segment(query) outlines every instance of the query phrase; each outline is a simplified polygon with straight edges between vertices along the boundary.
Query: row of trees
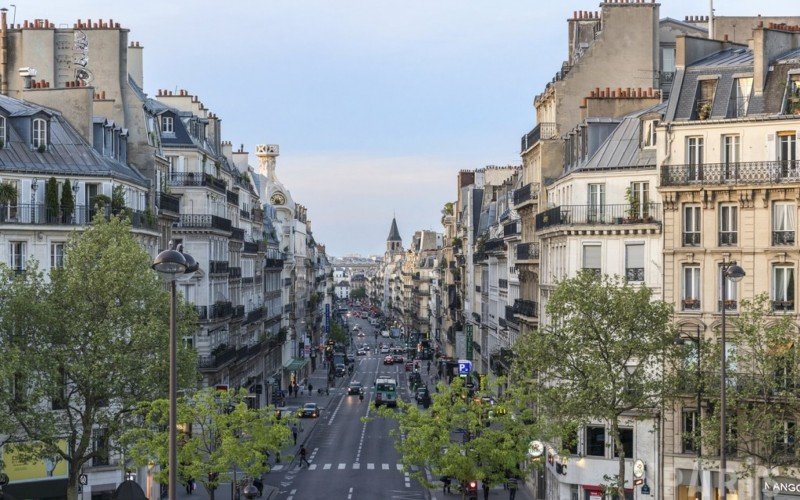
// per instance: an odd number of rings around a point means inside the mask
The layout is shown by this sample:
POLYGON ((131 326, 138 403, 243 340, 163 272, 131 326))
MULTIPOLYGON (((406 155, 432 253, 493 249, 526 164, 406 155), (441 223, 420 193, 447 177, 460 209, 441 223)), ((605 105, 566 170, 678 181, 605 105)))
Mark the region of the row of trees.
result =
MULTIPOLYGON (((111 455, 123 458, 120 467, 160 465, 159 478, 166 477, 168 346, 169 295, 161 279, 151 268, 151 258, 132 235, 130 223, 122 218, 97 216, 88 230, 74 233, 67 245, 63 266, 45 275, 31 260, 22 274, 0 264, 0 381, 0 445, 13 450, 15 459, 31 462, 46 460, 66 463, 68 482, 67 498, 74 500, 82 467, 93 462, 107 463, 111 455)), ((251 477, 266 470, 265 453, 278 451, 287 442, 288 431, 268 410, 248 411, 244 393, 195 392, 199 381, 194 350, 181 345, 178 352, 179 386, 186 396, 180 403, 180 419, 189 429, 181 443, 181 475, 204 481, 212 491, 220 481, 227 480, 233 463, 251 477)), ((197 320, 193 306, 180 300, 178 324, 178 338, 193 334, 197 320)))
MULTIPOLYGON (((522 336, 514 346, 514 359, 508 377, 496 380, 506 390, 498 398, 496 388, 482 386, 471 398, 458 379, 450 386, 440 383, 430 411, 401 403, 398 411, 380 410, 382 416, 398 420, 398 446, 405 464, 427 468, 437 475, 448 475, 462 481, 483 478, 491 483, 521 472, 520 467, 531 462, 527 452, 530 441, 538 439, 560 447, 565 455, 577 444, 577 430, 590 423, 602 422, 608 425, 609 441, 618 460, 618 474, 607 478, 606 490, 624 499, 626 458, 620 428, 625 419, 649 419, 657 425, 659 416, 670 416, 684 405, 694 406, 695 389, 702 388, 705 407, 695 431, 683 436, 684 441, 700 448, 709 466, 719 457, 720 342, 700 341, 699 349, 692 343, 675 342, 682 333, 672 322, 672 306, 653 299, 651 289, 631 285, 619 278, 585 272, 561 282, 546 304, 551 326, 522 336), (483 395, 497 398, 490 420, 483 395)), ((796 348, 797 330, 788 318, 777 319, 771 314, 769 298, 761 296, 752 301, 742 301, 740 313, 730 318, 728 339, 737 349, 729 349, 729 377, 727 409, 731 447, 752 460, 741 460, 744 475, 760 464, 776 475, 798 469, 800 462, 794 448, 794 423, 800 412, 797 381, 800 370, 796 348)), ((424 473, 417 473, 418 479, 425 481, 424 473)))

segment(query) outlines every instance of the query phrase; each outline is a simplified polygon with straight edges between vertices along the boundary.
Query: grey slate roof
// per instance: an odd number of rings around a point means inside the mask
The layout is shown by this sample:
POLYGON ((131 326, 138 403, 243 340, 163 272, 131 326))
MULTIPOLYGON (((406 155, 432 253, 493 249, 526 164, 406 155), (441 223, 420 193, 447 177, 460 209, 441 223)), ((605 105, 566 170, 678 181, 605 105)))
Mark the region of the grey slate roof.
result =
POLYGON ((691 68, 706 67, 748 66, 752 66, 754 62, 754 55, 752 49, 742 47, 740 48, 730 48, 712 54, 691 64, 691 68))
POLYGON ((14 172, 41 175, 60 175, 105 176, 126 180, 146 187, 148 182, 134 167, 122 163, 112 158, 103 156, 91 147, 68 122, 59 113, 49 109, 5 96, 0 95, 0 109, 8 113, 7 142, 0 152, 0 172, 14 172), (41 153, 32 149, 30 144, 17 130, 16 126, 27 126, 27 119, 25 124, 14 124, 16 119, 23 119, 41 113, 50 118, 49 125, 49 143, 46 151, 41 153))
POLYGON ((663 113, 666 108, 666 104, 662 103, 652 107, 626 115, 612 133, 603 143, 589 160, 576 171, 616 168, 640 168, 646 166, 654 166, 656 162, 656 148, 640 149, 641 139, 641 116, 648 113, 663 113))
POLYGON ((396 219, 393 217, 389 235, 387 238, 387 241, 402 241, 396 222, 396 219))

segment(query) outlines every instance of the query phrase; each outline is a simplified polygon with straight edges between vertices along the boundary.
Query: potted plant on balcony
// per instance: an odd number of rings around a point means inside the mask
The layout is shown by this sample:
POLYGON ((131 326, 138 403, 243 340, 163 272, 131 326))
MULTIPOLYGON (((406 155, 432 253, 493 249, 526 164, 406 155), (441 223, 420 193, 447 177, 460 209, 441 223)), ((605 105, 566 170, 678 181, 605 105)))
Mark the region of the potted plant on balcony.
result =
POLYGON ((16 214, 15 211, 12 215, 12 205, 15 205, 18 197, 18 192, 17 188, 14 184, 7 182, 2 182, 0 185, 0 206, 2 206, 2 220, 13 220, 16 214))
POLYGON ((682 304, 683 302, 684 309, 698 309, 699 307, 699 300, 690 298, 688 299, 683 299, 682 304))
POLYGON ((637 222, 641 220, 640 215, 640 202, 638 198, 634 193, 630 186, 626 190, 626 200, 628 204, 627 213, 627 218, 624 222, 630 223, 637 222))
POLYGON ((63 223, 71 223, 73 218, 73 213, 75 209, 75 203, 71 184, 68 178, 63 185, 61 196, 61 217, 63 223))
POLYGON ((705 120, 709 118, 712 110, 711 103, 707 102, 702 102, 697 104, 697 115, 699 120, 705 120))

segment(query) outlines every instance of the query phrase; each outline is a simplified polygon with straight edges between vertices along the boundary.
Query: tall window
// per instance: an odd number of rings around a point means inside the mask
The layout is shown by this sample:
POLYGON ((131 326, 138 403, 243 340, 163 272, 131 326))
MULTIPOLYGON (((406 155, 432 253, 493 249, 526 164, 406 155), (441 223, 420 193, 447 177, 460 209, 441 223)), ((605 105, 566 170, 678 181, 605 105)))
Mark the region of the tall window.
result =
POLYGON ((92 447, 95 454, 92 459, 92 466, 96 466, 109 465, 109 445, 107 433, 107 429, 103 428, 98 428, 93 430, 92 435, 93 433, 92 440, 93 440, 92 447))
POLYGON ((33 120, 32 127, 32 142, 33 148, 38 149, 43 148, 47 146, 47 123, 44 119, 38 118, 33 120))
POLYGON ((20 272, 24 271, 26 263, 26 242, 22 241, 10 241, 10 259, 9 266, 16 272, 20 272))
POLYGON ((6 118, 0 115, 0 149, 4 148, 7 140, 6 118))
POLYGON ((696 246, 700 245, 701 239, 701 207, 694 205, 685 205, 683 213, 683 246, 696 246))
POLYGON ((167 134, 174 134, 174 118, 171 116, 162 116, 161 120, 162 124, 162 133, 167 134))
POLYGON ((688 265, 683 267, 683 279, 682 302, 683 310, 700 310, 701 303, 700 278, 700 267, 696 265, 688 265))
POLYGON ((796 448, 796 440, 797 426, 795 421, 784 421, 779 431, 776 435, 776 452, 788 455, 794 455, 796 448))
POLYGON ((735 246, 738 242, 738 237, 737 228, 738 230, 737 211, 738 207, 734 205, 721 205, 719 213, 719 246, 735 246))
POLYGON ((738 134, 722 135, 722 158, 723 168, 722 175, 725 180, 735 179, 738 178, 738 164, 740 160, 740 137, 738 134))
POLYGON ((51 269, 56 268, 62 268, 64 265, 64 253, 65 243, 61 242, 56 243, 51 243, 51 269))
POLYGON ((588 184, 588 215, 588 222, 602 222, 603 220, 605 208, 605 184, 588 184))
POLYGON ((626 244, 626 256, 625 254, 626 263, 625 276, 628 281, 636 281, 640 282, 645 280, 644 271, 644 243, 638 243, 636 244, 626 244))
POLYGON ((649 215, 649 182, 632 182, 630 186, 631 201, 632 203, 631 210, 636 213, 633 214, 636 218, 643 219, 649 215))
POLYGON ((752 77, 734 78, 733 92, 731 94, 731 104, 729 110, 729 117, 742 117, 746 115, 749 105, 753 81, 752 77))
POLYGON ((789 176, 793 177, 797 177, 797 167, 796 136, 795 132, 778 132, 778 158, 781 170, 781 176, 785 177, 789 176))
POLYGON ((687 137, 686 150, 687 148, 687 159, 689 179, 688 180, 693 181, 702 180, 703 176, 704 141, 703 137, 687 137))
POLYGON ((658 120, 647 120, 642 122, 642 148, 652 148, 656 146, 656 127, 658 123, 658 120))
POLYGON ((773 309, 777 311, 794 311, 795 286, 794 275, 794 269, 792 266, 780 265, 773 266, 773 309))
POLYGON ((602 272, 601 261, 601 246, 596 244, 587 244, 583 246, 583 269, 592 271, 595 275, 600 276, 602 272))
POLYGON ((795 241, 795 221, 796 209, 794 204, 786 202, 777 202, 773 204, 772 241, 773 245, 794 245, 795 241))
POLYGON ((605 450, 606 446, 605 435, 605 428, 602 426, 586 426, 586 456, 594 456, 605 457, 605 450))
POLYGON ((682 413, 682 453, 692 453, 696 451, 699 426, 699 422, 698 415, 696 410, 688 410, 684 409, 682 413))
POLYGON ((789 76, 786 114, 798 114, 800 111, 800 74, 792 74, 789 76))
POLYGON ((718 311, 721 311, 724 306, 726 311, 733 311, 737 310, 738 306, 737 282, 733 280, 726 278, 723 273, 723 265, 718 265, 718 284, 719 296, 718 311), (724 287, 725 294, 724 303, 722 293, 723 287, 724 287))
POLYGON ((700 80, 698 87, 698 92, 696 104, 696 119, 705 120, 711 116, 717 82, 716 78, 710 80, 700 80))
MULTIPOLYGON (((622 443, 622 447, 626 458, 632 458, 633 456, 634 433, 632 428, 619 428, 619 436, 622 443)), ((614 456, 617 457, 619 456, 619 451, 615 443, 615 452, 614 456)))

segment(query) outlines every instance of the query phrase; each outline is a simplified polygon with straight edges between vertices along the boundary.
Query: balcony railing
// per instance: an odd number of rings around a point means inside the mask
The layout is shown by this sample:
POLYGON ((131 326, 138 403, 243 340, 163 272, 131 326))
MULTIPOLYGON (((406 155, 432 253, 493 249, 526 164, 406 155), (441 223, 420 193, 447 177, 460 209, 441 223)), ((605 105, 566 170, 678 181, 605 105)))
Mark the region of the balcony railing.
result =
POLYGON ((266 315, 266 309, 263 307, 259 307, 254 309, 247 313, 246 322, 249 323, 256 321, 262 318, 266 315))
MULTIPOLYGON (((738 304, 736 300, 733 300, 729 299, 724 301, 724 307, 726 311, 736 311, 737 309, 738 304)), ((723 307, 723 301, 719 299, 718 304, 718 311, 722 311, 723 307)))
POLYGON ((228 219, 214 215, 206 214, 181 214, 180 219, 176 224, 178 228, 184 228, 217 229, 222 231, 231 232, 231 221, 228 219))
POLYGON ((551 139, 557 135, 557 128, 556 123, 546 122, 538 124, 528 133, 522 136, 521 143, 521 153, 529 149, 533 146, 541 139, 551 139))
POLYGON ((248 277, 242 277, 241 279, 241 283, 245 285, 248 284, 253 284, 254 282, 254 277, 252 276, 248 277))
POLYGON ((233 307, 231 302, 227 301, 221 301, 209 306, 208 311, 208 319, 214 319, 227 317, 233 315, 233 307))
POLYGON ((242 272, 241 267, 231 267, 229 265, 228 271, 229 278, 236 279, 242 278, 241 277, 242 272))
POLYGON ((243 228, 232 227, 231 230, 231 239, 239 241, 244 241, 245 236, 245 232, 243 228))
POLYGON ((652 223, 660 223, 662 219, 661 205, 654 203, 640 204, 588 205, 562 205, 536 215, 536 229, 539 230, 558 225, 614 225, 652 223))
POLYGON ((228 203, 234 205, 238 206, 239 202, 239 194, 229 190, 227 190, 226 193, 226 198, 228 203))
POLYGON ((513 306, 505 306, 505 318, 507 322, 518 323, 518 321, 515 316, 515 310, 513 306))
POLYGON ((738 233, 735 231, 719 231, 719 246, 736 246, 738 238, 738 233))
POLYGON ((704 164, 698 165, 663 165, 661 171, 661 186, 748 184, 763 184, 787 182, 800 182, 800 160, 787 160, 785 161, 772 161, 750 162, 704 164))
POLYGON ((794 311, 795 307, 794 306, 794 300, 772 300, 772 307, 773 311, 780 312, 794 311))
POLYGON ((682 299, 682 306, 683 310, 688 311, 699 311, 701 308, 701 303, 700 299, 688 298, 690 299, 682 299))
MULTIPOLYGON (((84 205, 75 206, 73 210, 68 212, 60 208, 55 210, 50 209, 44 204, 9 204, 0 206, 0 224, 64 225, 73 226, 89 225, 98 210, 84 205)), ((107 220, 111 215, 120 216, 126 216, 133 228, 157 229, 157 221, 153 215, 145 212, 124 208, 120 210, 111 210, 109 206, 100 210, 104 212, 107 220)))
POLYGON ((526 300, 520 299, 516 299, 514 303, 514 311, 516 314, 532 318, 538 318, 538 303, 533 301, 526 300))
POLYGON ((519 221, 514 221, 504 225, 503 230, 504 228, 504 237, 514 236, 520 234, 520 225, 519 221))
POLYGON ((241 209, 240 210, 240 218, 248 220, 251 218, 251 212, 247 210, 241 209))
POLYGON ((198 367, 201 369, 214 369, 219 368, 227 363, 236 359, 236 349, 232 347, 229 347, 216 354, 207 356, 200 356, 198 359, 198 367))
POLYGON ((527 260, 535 260, 539 259, 539 242, 534 242, 532 243, 521 243, 517 244, 516 249, 516 258, 518 261, 527 260))
POLYGON ((265 260, 265 268, 282 268, 283 266, 283 259, 275 258, 268 258, 266 259, 265 260))
POLYGON ((228 269, 229 265, 227 261, 209 261, 209 274, 224 274, 228 273, 228 269))
POLYGON ((632 281, 641 282, 645 280, 644 268, 626 268, 626 281, 632 281))
POLYGON ((528 201, 538 199, 538 195, 539 187, 538 183, 532 183, 524 186, 514 191, 514 205, 516 206, 528 201))
POLYGON ((254 254, 258 252, 258 243, 254 242, 244 242, 243 251, 245 253, 247 253, 254 254))
POLYGON ((498 282, 498 287, 501 289, 507 289, 508 287, 508 280, 506 279, 499 279, 498 282))
POLYGON ((158 208, 163 211, 167 211, 172 212, 177 214, 180 213, 180 205, 179 198, 170 194, 164 192, 160 192, 158 199, 158 208))
POLYGON ((220 179, 217 179, 206 173, 182 172, 183 173, 176 172, 168 175, 168 184, 175 187, 184 186, 204 186, 221 193, 225 194, 227 190, 227 186, 226 182, 220 179))
POLYGON ((779 230, 781 231, 772 231, 772 244, 777 246, 778 245, 795 245, 795 231, 779 230))
POLYGON ((501 239, 498 238, 496 239, 493 238, 486 241, 484 248, 484 252, 490 252, 503 251, 506 249, 505 242, 501 239))
POLYGON ((244 305, 234 306, 232 313, 232 318, 240 318, 244 317, 245 311, 245 307, 244 305))
POLYGON ((701 241, 701 232, 683 232, 683 246, 699 246, 701 241))

